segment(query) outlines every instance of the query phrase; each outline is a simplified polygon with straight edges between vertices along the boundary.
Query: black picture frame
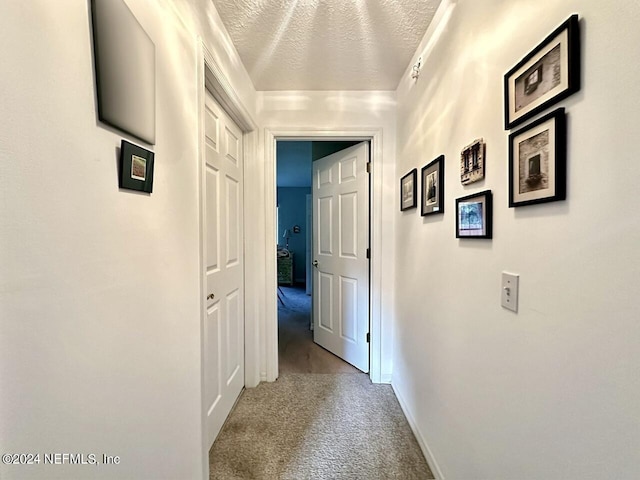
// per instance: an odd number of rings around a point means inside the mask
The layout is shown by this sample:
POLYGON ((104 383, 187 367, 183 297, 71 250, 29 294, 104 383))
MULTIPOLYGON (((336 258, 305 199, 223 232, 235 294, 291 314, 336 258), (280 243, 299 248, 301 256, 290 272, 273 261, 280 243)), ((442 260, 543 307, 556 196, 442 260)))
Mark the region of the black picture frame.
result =
POLYGON ((121 143, 120 160, 120 170, 119 187, 123 189, 127 189, 151 193, 153 186, 154 162, 154 153, 130 142, 123 139, 121 143))
POLYGON ((509 207, 516 207, 562 200, 566 200, 566 116, 564 108, 559 108, 521 129, 509 135, 509 207))
POLYGON ((581 65, 579 18, 577 14, 573 14, 510 70, 504 76, 504 99, 505 129, 508 130, 526 121, 554 104, 580 90, 581 84, 580 75, 581 65))
POLYGON ((479 239, 491 239, 493 234, 492 216, 493 205, 492 190, 487 190, 456 199, 456 238, 464 239, 468 238, 479 239))
POLYGON ((400 210, 405 211, 417 207, 417 169, 415 168, 402 177, 400 183, 400 210))
POLYGON ((444 155, 441 155, 421 169, 421 216, 425 216, 433 214, 441 214, 445 212, 444 193, 445 184, 444 179, 444 163, 445 159, 444 155))

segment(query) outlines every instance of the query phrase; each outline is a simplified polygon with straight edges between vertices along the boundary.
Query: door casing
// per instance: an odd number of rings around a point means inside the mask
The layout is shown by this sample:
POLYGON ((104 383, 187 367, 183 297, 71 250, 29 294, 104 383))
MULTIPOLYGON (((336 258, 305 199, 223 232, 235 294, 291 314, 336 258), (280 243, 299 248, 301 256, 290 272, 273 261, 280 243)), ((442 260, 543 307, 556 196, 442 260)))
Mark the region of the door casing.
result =
POLYGON ((370 141, 370 160, 372 164, 370 200, 371 257, 370 270, 370 297, 369 302, 370 322, 370 366, 369 377, 373 383, 382 383, 381 366, 382 362, 381 341, 382 323, 381 319, 382 255, 381 243, 382 235, 382 174, 381 169, 382 147, 382 129, 369 128, 339 129, 319 126, 310 128, 284 127, 265 130, 265 194, 266 242, 265 258, 267 258, 265 284, 266 295, 265 299, 266 381, 275 381, 278 377, 278 343, 277 290, 275 229, 276 223, 276 140, 287 140, 310 141, 318 140, 327 141, 370 141))
MULTIPOLYGON (((248 194, 246 187, 257 182, 253 170, 258 157, 257 153, 258 135, 257 125, 202 38, 199 38, 198 65, 198 118, 199 122, 198 137, 198 202, 202 205, 204 173, 205 137, 205 102, 206 90, 212 93, 217 102, 240 128, 243 134, 244 181, 245 185, 244 200, 244 237, 255 235, 255 217, 247 214, 248 194)), ((256 261, 256 249, 248 249, 245 244, 244 255, 244 287, 245 295, 244 299, 245 387, 256 387, 260 380, 260 362, 259 351, 260 339, 256 328, 247 321, 248 317, 254 318, 255 312, 261 309, 260 296, 255 293, 263 288, 259 280, 252 270, 252 266, 259 262, 259 254, 256 261)), ((209 447, 207 439, 207 411, 205 391, 204 339, 205 333, 206 309, 201 308, 200 321, 200 374, 201 396, 200 401, 201 433, 201 468, 203 480, 209 478, 209 447)), ((205 277, 202 268, 205 253, 203 242, 203 211, 199 210, 199 232, 200 242, 199 249, 200 267, 200 285, 199 300, 207 295, 206 282, 201 280, 205 277)))

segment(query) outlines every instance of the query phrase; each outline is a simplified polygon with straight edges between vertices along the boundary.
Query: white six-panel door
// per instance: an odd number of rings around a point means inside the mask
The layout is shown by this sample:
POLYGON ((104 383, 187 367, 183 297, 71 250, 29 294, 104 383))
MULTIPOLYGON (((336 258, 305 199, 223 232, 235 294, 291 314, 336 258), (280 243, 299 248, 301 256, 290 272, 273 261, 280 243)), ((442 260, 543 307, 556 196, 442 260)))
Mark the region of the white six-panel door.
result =
POLYGON ((369 157, 369 145, 364 142, 313 162, 313 174, 312 185, 314 226, 313 245, 314 270, 313 275, 313 295, 314 341, 364 372, 369 372, 369 345, 366 340, 369 329, 369 261, 366 256, 369 240, 368 222, 369 218, 369 183, 366 167, 369 157))
POLYGON ((208 445, 211 446, 244 386, 244 305, 243 218, 243 194, 242 133, 207 90, 205 104, 205 138, 203 210, 204 281, 206 288, 204 303, 205 314, 204 335, 204 374, 208 445))

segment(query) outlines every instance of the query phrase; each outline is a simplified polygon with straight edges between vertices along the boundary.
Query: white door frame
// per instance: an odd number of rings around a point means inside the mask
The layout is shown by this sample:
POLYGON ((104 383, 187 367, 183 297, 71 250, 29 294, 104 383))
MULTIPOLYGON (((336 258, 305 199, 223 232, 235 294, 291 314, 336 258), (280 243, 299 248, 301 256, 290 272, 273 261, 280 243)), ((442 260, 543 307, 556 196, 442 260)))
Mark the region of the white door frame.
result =
MULTIPOLYGON (((257 125, 202 39, 199 37, 198 68, 198 104, 197 108, 199 125, 198 132, 198 199, 200 208, 199 215, 199 258, 200 290, 198 300, 200 304, 200 373, 201 396, 200 403, 202 459, 202 479, 209 479, 208 444, 206 430, 207 409, 205 396, 204 333, 206 313, 202 299, 208 294, 203 269, 204 247, 203 243, 204 223, 202 204, 203 200, 205 175, 204 169, 205 145, 205 102, 206 90, 209 90, 219 104, 241 129, 243 133, 244 185, 244 226, 245 238, 252 238, 256 233, 256 217, 247 206, 252 199, 247 198, 254 185, 260 181, 253 172, 257 158, 258 132, 257 125)), ((263 288, 253 268, 260 263, 258 257, 262 253, 248 247, 245 242, 244 255, 245 275, 244 296, 245 386, 252 387, 260 382, 259 333, 258 325, 259 317, 255 314, 262 309, 260 292, 263 288)))
POLYGON ((278 376, 278 338, 277 291, 275 227, 276 217, 276 140, 287 140, 311 141, 316 140, 346 141, 355 140, 371 142, 370 156, 372 164, 370 226, 371 232, 370 309, 370 368, 369 375, 373 383, 381 383, 381 305, 382 277, 381 273, 382 257, 381 241, 382 237, 382 129, 365 127, 352 129, 312 128, 279 127, 265 129, 265 185, 266 251, 265 303, 266 369, 266 381, 275 381, 278 376))

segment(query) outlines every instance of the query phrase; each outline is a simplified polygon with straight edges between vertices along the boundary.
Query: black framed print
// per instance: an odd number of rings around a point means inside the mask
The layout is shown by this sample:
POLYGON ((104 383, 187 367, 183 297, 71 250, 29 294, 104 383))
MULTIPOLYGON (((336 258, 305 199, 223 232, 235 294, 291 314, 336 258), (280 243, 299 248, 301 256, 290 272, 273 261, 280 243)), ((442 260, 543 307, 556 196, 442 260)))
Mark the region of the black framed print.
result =
POLYGON ((504 87, 505 129, 510 129, 522 123, 552 105, 580 90, 580 40, 578 15, 574 14, 555 30, 508 72, 504 75, 504 87))
POLYGON ((121 145, 120 160, 120 180, 119 184, 120 188, 152 193, 154 166, 154 153, 150 151, 122 139, 121 145))
POLYGON ((432 214, 444 213, 444 155, 441 155, 421 169, 421 215, 424 216, 432 214))
POLYGON ((414 169, 401 178, 400 187, 401 212, 402 211, 417 207, 417 169, 414 169))
POLYGON ((456 199, 456 238, 469 238, 492 239, 492 193, 489 189, 481 192, 456 199))
POLYGON ((517 131, 509 135, 509 207, 516 207, 540 203, 562 200, 566 199, 566 117, 564 108, 560 108, 517 131))

